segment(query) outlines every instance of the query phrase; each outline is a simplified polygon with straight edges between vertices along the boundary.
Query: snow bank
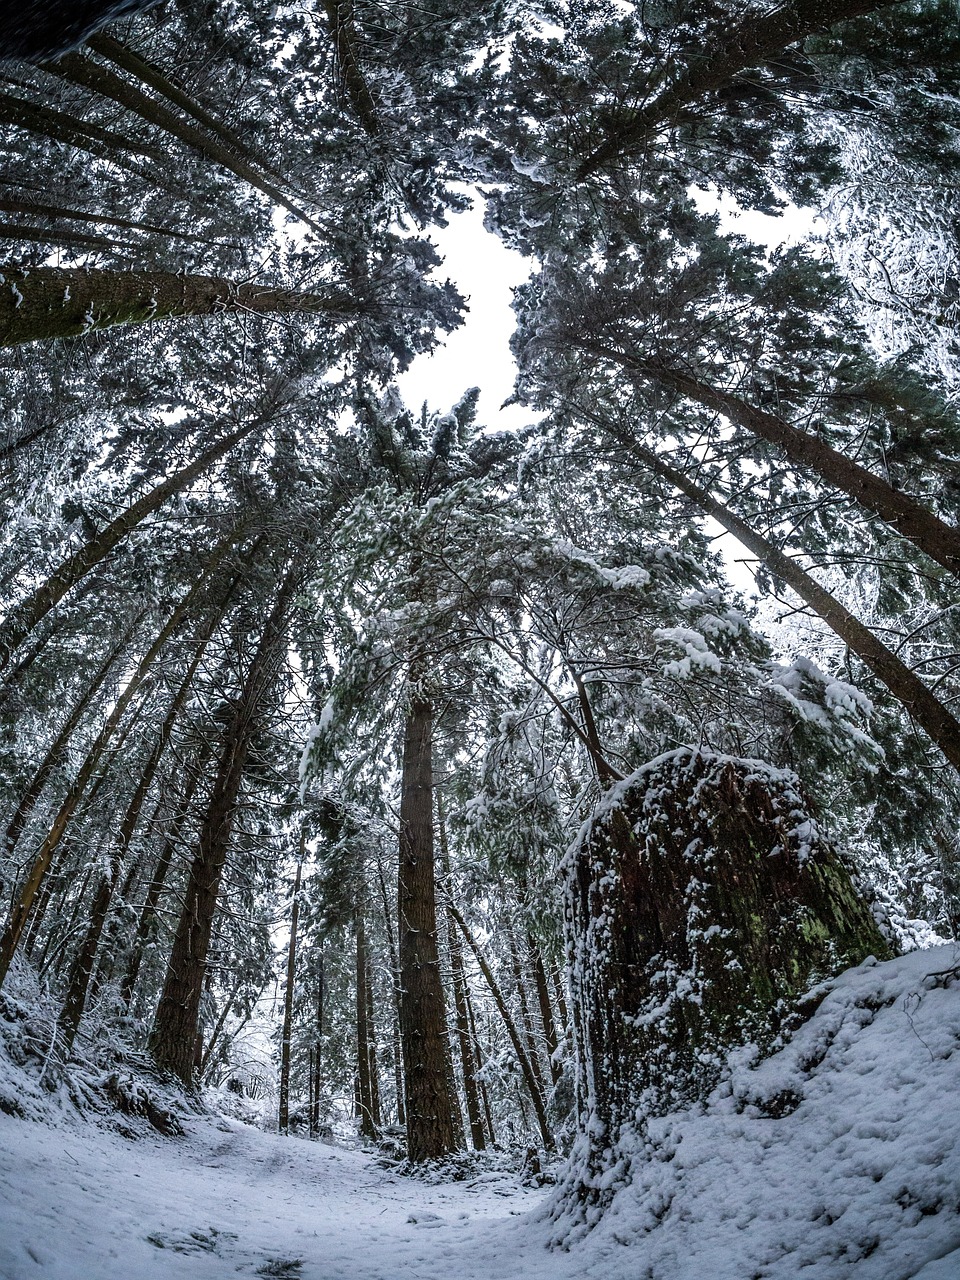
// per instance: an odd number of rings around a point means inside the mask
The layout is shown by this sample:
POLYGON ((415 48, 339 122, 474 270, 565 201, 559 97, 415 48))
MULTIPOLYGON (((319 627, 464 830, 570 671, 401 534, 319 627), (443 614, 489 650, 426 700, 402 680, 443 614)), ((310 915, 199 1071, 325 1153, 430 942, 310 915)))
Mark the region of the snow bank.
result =
POLYGON ((704 1108, 649 1122, 645 1147, 634 1154, 632 1183, 619 1193, 600 1225, 580 1246, 591 1259, 584 1273, 636 1280, 840 1280, 958 1280, 960 1269, 960 947, 953 944, 879 964, 869 961, 819 990, 826 993, 816 1012, 781 1052, 758 1064, 740 1060, 704 1108))
POLYGON ((280 1276, 316 1280, 959 1280, 960 1268, 960 947, 953 945, 851 970, 822 990, 819 1008, 786 1048, 762 1064, 740 1059, 704 1107, 650 1123, 644 1148, 633 1153, 633 1183, 620 1191, 599 1226, 565 1251, 544 1247, 564 1226, 533 1207, 538 1194, 497 1173, 441 1187, 395 1176, 363 1154, 266 1134, 233 1121, 193 1117, 182 1139, 148 1134, 133 1142, 103 1124, 41 1124, 0 1114, 0 1277, 4 1280, 234 1280, 239 1276, 280 1276))

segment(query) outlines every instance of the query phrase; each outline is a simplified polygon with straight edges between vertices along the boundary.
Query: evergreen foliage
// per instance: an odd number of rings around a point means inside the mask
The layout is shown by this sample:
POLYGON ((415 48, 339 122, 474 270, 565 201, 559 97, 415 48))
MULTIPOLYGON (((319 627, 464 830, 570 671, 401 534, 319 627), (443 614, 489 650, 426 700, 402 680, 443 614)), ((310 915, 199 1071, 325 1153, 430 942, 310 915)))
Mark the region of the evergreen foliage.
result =
POLYGON ((576 1151, 567 1194, 595 1210, 644 1116, 701 1095, 748 1037, 766 1052, 814 982, 872 951, 919 945, 956 930, 960 753, 957 576, 960 572, 956 186, 960 21, 955 0, 742 6, 711 0, 630 7, 601 0, 395 6, 372 0, 180 2, 111 22, 91 4, 53 33, 42 5, 30 40, 0 23, 3 64, 0 92, 0 505, 1 978, 24 992, 44 983, 53 1031, 46 1073, 117 1052, 143 1054, 188 1091, 209 1084, 271 1105, 277 1066, 280 1128, 317 1139, 346 1124, 412 1169, 471 1147, 576 1151), (538 418, 524 433, 487 430, 472 387, 448 410, 404 405, 395 378, 466 318, 428 231, 479 200, 489 229, 528 259, 531 275, 515 293, 517 396, 538 418), (790 216, 799 205, 822 214, 817 233, 774 250, 737 232, 735 215, 790 216), (753 556, 758 603, 733 587, 713 542, 718 525, 753 556), (760 846, 774 839, 785 867, 768 920, 760 846), (619 980, 644 971, 644 992, 619 980))

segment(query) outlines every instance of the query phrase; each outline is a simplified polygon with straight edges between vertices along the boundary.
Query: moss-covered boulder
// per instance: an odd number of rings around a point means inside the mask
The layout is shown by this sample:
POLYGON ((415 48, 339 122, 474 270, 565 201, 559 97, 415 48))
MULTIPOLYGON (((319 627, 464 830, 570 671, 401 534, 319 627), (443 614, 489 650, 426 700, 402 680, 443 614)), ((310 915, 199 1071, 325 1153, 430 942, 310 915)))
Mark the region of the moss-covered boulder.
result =
POLYGON ((582 1121, 596 1155, 615 1147, 625 1125, 701 1097, 714 1085, 729 1049, 752 1042, 766 1050, 811 986, 872 955, 886 959, 891 951, 841 859, 824 837, 796 776, 760 762, 683 749, 656 759, 610 791, 573 846, 568 859, 567 899, 582 1121))

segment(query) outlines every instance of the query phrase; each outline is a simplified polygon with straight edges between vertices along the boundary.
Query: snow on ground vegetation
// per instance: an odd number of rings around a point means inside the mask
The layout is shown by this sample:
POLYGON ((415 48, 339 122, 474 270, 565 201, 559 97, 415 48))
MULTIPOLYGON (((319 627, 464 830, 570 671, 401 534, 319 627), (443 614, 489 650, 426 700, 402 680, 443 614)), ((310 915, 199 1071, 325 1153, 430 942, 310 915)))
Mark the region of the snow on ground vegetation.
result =
MULTIPOLYGON (((162 1136, 145 1124, 82 1121, 71 1108, 65 1086, 52 1096, 44 1122, 0 1114, 0 1276, 5 1280, 209 1280, 246 1275, 301 1277, 305 1280, 629 1280, 959 1280, 960 1270, 960 946, 950 945, 851 970, 824 990, 817 1010, 782 1051, 758 1064, 743 1053, 706 1106, 653 1121, 633 1157, 633 1181, 619 1192, 600 1224, 586 1234, 551 1196, 493 1168, 454 1184, 405 1178, 365 1153, 265 1133, 234 1118, 183 1114, 184 1137, 162 1136)), ((26 1088, 25 1067, 7 1064, 5 1089, 26 1088)))

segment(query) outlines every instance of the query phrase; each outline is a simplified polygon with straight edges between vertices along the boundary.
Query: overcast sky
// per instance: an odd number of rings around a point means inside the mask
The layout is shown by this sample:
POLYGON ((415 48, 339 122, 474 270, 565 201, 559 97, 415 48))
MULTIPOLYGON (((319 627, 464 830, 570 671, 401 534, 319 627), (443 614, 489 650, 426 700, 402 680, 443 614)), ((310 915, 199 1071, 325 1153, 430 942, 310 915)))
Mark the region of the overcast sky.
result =
POLYGON ((482 202, 478 201, 475 209, 451 216, 448 228, 431 229, 430 236, 446 261, 437 276, 451 279, 468 299, 469 311, 464 326, 449 336, 434 354, 418 357, 397 382, 408 406, 416 411, 425 400, 431 409, 448 410, 470 386, 480 386, 479 424, 496 429, 520 428, 531 420, 530 410, 515 406, 500 411, 500 406, 512 393, 516 369, 508 346, 515 318, 511 308, 511 289, 528 278, 529 264, 520 254, 506 248, 500 238, 484 230, 482 202))

